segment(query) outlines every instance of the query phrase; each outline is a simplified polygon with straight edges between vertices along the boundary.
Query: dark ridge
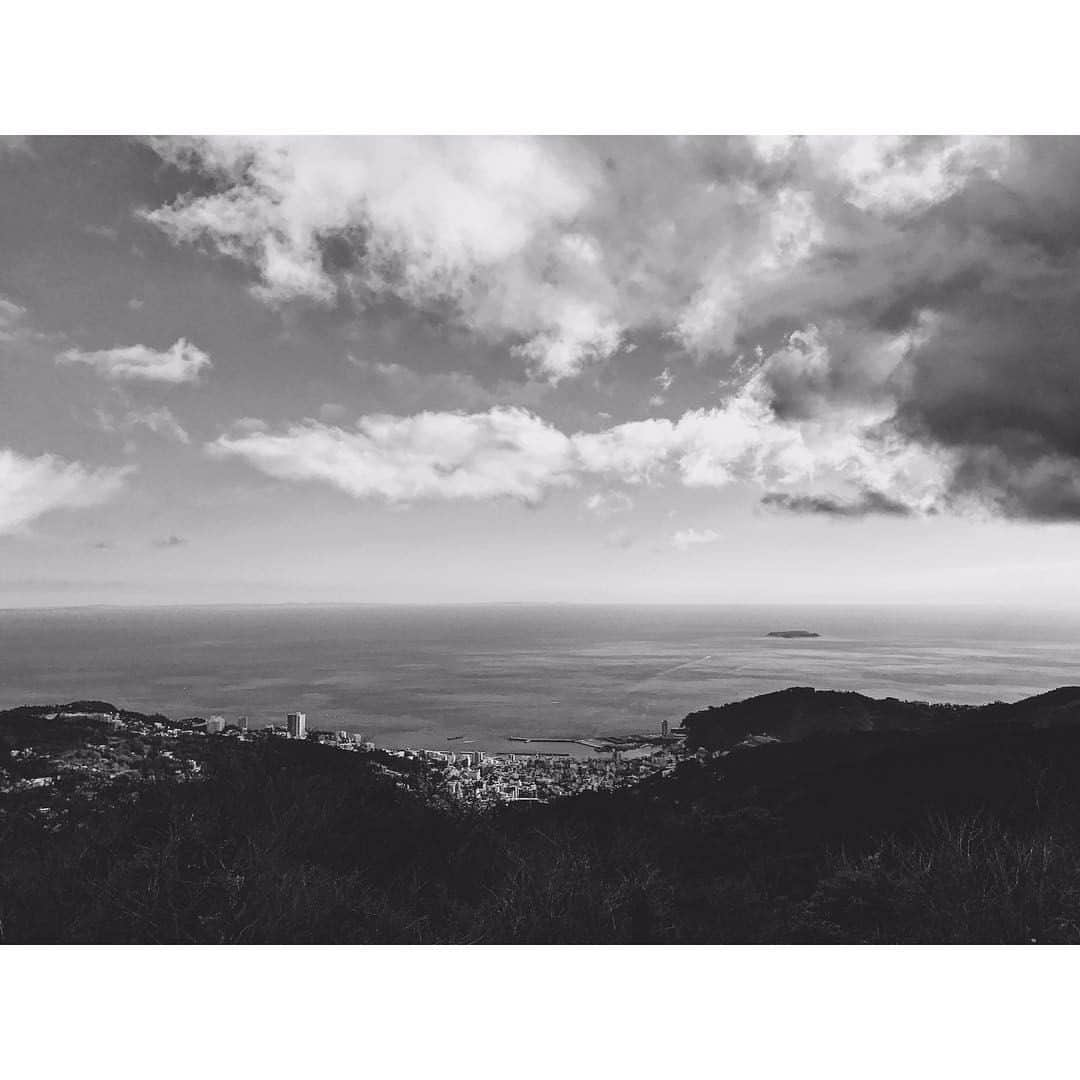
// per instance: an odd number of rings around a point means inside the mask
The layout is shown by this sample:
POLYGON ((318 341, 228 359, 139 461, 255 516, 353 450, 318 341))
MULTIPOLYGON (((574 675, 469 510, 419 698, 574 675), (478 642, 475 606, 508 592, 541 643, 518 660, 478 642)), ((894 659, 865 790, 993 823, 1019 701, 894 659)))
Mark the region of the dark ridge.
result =
POLYGON ((345 753, 313 742, 269 737, 249 742, 197 734, 164 717, 133 712, 29 706, 0 714, 0 943, 668 943, 1080 943, 1076 914, 1080 850, 1080 687, 1065 687, 1016 702, 961 708, 796 687, 688 716, 687 729, 731 739, 748 724, 769 736, 714 754, 687 755, 674 772, 627 789, 477 812, 439 800, 429 769, 378 754, 345 753))
POLYGON ((120 711, 116 706, 108 702, 92 700, 81 700, 58 706, 57 709, 62 712, 103 713, 115 713, 120 711))
POLYGON ((819 690, 809 687, 796 687, 690 713, 682 722, 688 749, 726 750, 752 735, 766 735, 787 742, 827 733, 908 731, 913 732, 933 732, 961 726, 1008 723, 1023 723, 1041 727, 1080 723, 1080 687, 1063 687, 1013 703, 997 702, 980 706, 937 704, 891 698, 877 699, 853 692, 819 690))

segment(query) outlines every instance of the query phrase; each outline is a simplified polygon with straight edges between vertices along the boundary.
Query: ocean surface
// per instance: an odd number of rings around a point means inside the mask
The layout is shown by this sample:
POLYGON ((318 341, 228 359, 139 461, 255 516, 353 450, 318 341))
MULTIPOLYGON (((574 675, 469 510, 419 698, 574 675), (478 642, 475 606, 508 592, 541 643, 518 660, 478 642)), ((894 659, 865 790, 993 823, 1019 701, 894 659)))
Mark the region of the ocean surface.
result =
POLYGON ((246 715, 252 726, 283 722, 286 711, 303 710, 311 727, 363 731, 382 745, 508 749, 507 736, 587 736, 659 729, 662 719, 676 725, 688 711, 794 685, 960 703, 1012 700, 1061 685, 1080 684, 1080 616, 960 609, 850 607, 554 606, 509 604, 441 607, 333 606, 54 609, 0 611, 0 707, 93 698, 169 716, 246 715), (820 639, 767 639, 766 632, 793 628, 818 631, 820 639))

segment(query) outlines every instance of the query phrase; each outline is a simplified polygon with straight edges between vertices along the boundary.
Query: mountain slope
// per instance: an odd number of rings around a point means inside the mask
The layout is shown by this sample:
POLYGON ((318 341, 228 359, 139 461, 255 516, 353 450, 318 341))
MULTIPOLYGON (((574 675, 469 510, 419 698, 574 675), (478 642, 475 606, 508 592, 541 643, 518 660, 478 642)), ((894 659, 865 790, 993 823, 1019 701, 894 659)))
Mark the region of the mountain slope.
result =
POLYGON ((752 735, 767 735, 785 741, 796 741, 814 735, 831 733, 908 731, 933 732, 985 724, 1019 723, 1042 727, 1080 723, 1080 687, 1063 687, 1013 703, 995 702, 981 707, 873 698, 857 693, 796 687, 690 713, 682 723, 689 749, 726 750, 752 735))

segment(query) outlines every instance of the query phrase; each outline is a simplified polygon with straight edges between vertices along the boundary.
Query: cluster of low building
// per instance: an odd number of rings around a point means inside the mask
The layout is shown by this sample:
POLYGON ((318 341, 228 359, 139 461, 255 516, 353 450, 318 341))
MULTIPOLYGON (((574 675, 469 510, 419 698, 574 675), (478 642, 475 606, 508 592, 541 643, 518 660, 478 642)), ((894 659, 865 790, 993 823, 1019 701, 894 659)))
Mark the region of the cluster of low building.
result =
MULTIPOLYGON (((567 752, 536 751, 492 753, 481 750, 446 750, 403 748, 381 748, 386 755, 422 764, 436 791, 456 800, 485 804, 505 802, 543 801, 588 792, 611 791, 653 776, 670 774, 684 755, 680 741, 671 738, 664 723, 659 741, 645 736, 641 747, 575 755, 567 752)), ((309 729, 305 713, 288 713, 285 725, 268 724, 258 731, 249 730, 246 717, 230 724, 221 716, 212 716, 206 723, 206 733, 230 735, 244 739, 271 736, 308 739, 341 750, 372 752, 377 748, 375 742, 365 735, 344 730, 332 732, 309 729)))
POLYGON ((368 752, 380 749, 387 755, 422 764, 436 791, 454 800, 484 804, 549 800, 589 792, 611 791, 657 775, 669 775, 685 756, 680 740, 671 737, 665 721, 659 739, 642 735, 641 746, 584 754, 544 751, 490 753, 482 750, 446 750, 403 748, 378 748, 370 737, 343 729, 335 732, 309 729, 305 712, 287 713, 285 725, 268 723, 258 730, 250 728, 246 716, 230 722, 222 715, 211 715, 203 729, 207 734, 224 735, 247 740, 265 737, 304 739, 342 750, 368 752))
MULTIPOLYGON (((388 758, 398 758, 409 764, 400 781, 414 787, 404 776, 420 777, 422 790, 439 796, 476 805, 550 800, 588 792, 611 791, 657 775, 670 774, 685 756, 681 740, 669 735, 665 724, 658 738, 645 736, 621 739, 618 746, 575 753, 530 750, 523 752, 488 752, 477 749, 380 748, 366 735, 347 730, 325 731, 309 729, 305 712, 287 713, 284 724, 266 724, 258 728, 250 727, 246 717, 228 718, 219 714, 173 721, 161 715, 148 716, 102 707, 63 707, 53 711, 41 710, 46 719, 87 720, 101 725, 103 741, 90 741, 76 751, 67 751, 38 775, 0 776, 0 794, 52 786, 63 776, 76 774, 106 780, 126 773, 137 774, 140 768, 123 739, 129 735, 165 737, 169 742, 156 744, 154 766, 179 776, 196 777, 203 766, 189 754, 176 753, 168 747, 174 738, 201 734, 247 741, 276 738, 312 741, 343 751, 371 753, 379 750, 385 755, 379 768, 397 771, 388 758)), ((15 750, 11 753, 13 765, 32 752, 15 750)))
POLYGON ((568 753, 539 752, 523 753, 454 753, 432 750, 407 750, 398 752, 422 759, 438 773, 447 794, 456 799, 482 803, 544 801, 589 792, 609 791, 638 782, 648 777, 672 772, 681 757, 680 751, 669 746, 635 754, 622 754, 575 756, 568 753))

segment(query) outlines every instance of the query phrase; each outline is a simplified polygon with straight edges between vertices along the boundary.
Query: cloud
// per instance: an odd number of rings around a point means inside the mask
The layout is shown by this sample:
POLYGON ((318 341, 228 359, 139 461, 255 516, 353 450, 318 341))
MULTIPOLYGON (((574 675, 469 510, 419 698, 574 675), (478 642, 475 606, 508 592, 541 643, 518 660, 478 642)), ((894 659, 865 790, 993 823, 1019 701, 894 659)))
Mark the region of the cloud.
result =
MULTIPOLYGON (((848 144, 763 153, 749 139, 571 139, 505 138, 229 138, 154 140, 158 154, 205 180, 169 205, 148 209, 143 216, 178 243, 198 244, 247 263, 256 276, 255 293, 275 305, 299 299, 333 305, 344 292, 366 300, 390 295, 420 309, 454 312, 461 324, 482 338, 496 341, 539 376, 555 383, 635 348, 630 335, 648 329, 668 333, 699 359, 730 352, 790 277, 845 235, 853 200, 881 179, 854 159, 848 144)), ((888 167, 910 166, 915 174, 966 175, 956 160, 930 140, 888 148, 888 167)), ((926 184, 927 199, 945 197, 950 186, 926 184)))
POLYGON ((572 437, 583 471, 615 474, 628 483, 655 483, 672 477, 688 487, 722 487, 735 482, 750 482, 767 490, 844 501, 869 490, 890 492, 890 498, 916 512, 929 512, 944 499, 950 476, 948 454, 936 448, 926 448, 907 439, 896 428, 897 401, 892 388, 896 370, 918 339, 914 334, 845 336, 841 331, 826 333, 812 326, 792 334, 781 348, 759 361, 720 407, 687 411, 676 420, 658 418, 621 424, 596 432, 572 437), (849 361, 837 375, 837 350, 849 361))
POLYGON ((91 468, 76 462, 69 462, 49 454, 29 458, 9 449, 1 449, 0 454, 0 535, 15 532, 42 515, 55 510, 88 508, 107 501, 120 492, 128 475, 133 471, 132 467, 108 468, 91 468))
MULTIPOLYGON (((794 380, 788 389, 776 388, 791 410, 838 399, 885 413, 893 445, 940 463, 938 491, 929 501, 942 510, 987 512, 1032 520, 1080 519, 1080 436, 1075 421, 1080 402, 1077 358, 1080 354, 1080 216, 1073 196, 1080 179, 1080 141, 1069 138, 1020 138, 1008 140, 901 140, 899 158, 862 176, 863 196, 849 195, 851 205, 865 206, 877 221, 873 227, 855 218, 828 261, 815 267, 815 278, 795 273, 774 298, 773 317, 814 309, 822 327, 835 325, 837 341, 885 332, 908 338, 888 379, 879 378, 866 354, 833 347, 816 380, 794 380)), ((911 500, 883 479, 865 485, 889 500, 911 505, 911 500)))
POLYGON ((450 308, 478 335, 502 341, 540 376, 557 382, 634 346, 628 335, 651 327, 669 333, 697 358, 731 352, 795 276, 829 269, 826 261, 860 234, 882 228, 875 218, 918 213, 943 202, 977 176, 999 176, 1009 159, 1007 140, 971 138, 662 139, 448 138, 270 138, 153 139, 161 157, 210 181, 142 215, 178 243, 200 244, 249 264, 257 277, 256 293, 271 304, 301 299, 332 305, 343 291, 364 297, 392 295, 420 308, 450 308))
POLYGON ((675 381, 669 367, 665 367, 659 376, 655 377, 653 380, 660 388, 659 392, 652 394, 648 400, 648 404, 653 407, 659 407, 665 404, 667 392, 675 381))
POLYGON ((379 415, 362 418, 353 431, 311 421, 291 427, 280 435, 252 430, 219 437, 209 448, 213 455, 240 457, 270 476, 291 480, 316 480, 329 483, 358 498, 378 497, 394 503, 425 499, 482 499, 506 497, 529 503, 538 502, 549 489, 574 483, 571 441, 547 423, 519 408, 494 408, 482 414, 424 412, 410 417, 379 415))
MULTIPOLYGON (((179 243, 195 243, 245 262, 264 301, 408 305, 501 349, 508 367, 557 384, 591 370, 616 387, 619 367, 643 373, 648 347, 663 342, 662 364, 679 360, 679 393, 691 401, 697 377, 702 406, 671 420, 635 420, 564 438, 564 464, 532 486, 539 491, 596 473, 637 485, 670 481, 691 485, 758 484, 777 508, 849 516, 901 507, 912 513, 977 511, 1033 520, 1080 519, 1080 206, 1080 140, 1074 138, 838 137, 783 138, 174 140, 156 144, 160 154, 190 170, 191 186, 172 205, 148 209, 145 217, 179 243), (727 396, 713 407, 718 384, 727 396)), ((462 388, 452 405, 473 415, 502 404, 462 388)), ((638 383, 634 400, 660 402, 667 389, 638 383)), ((387 409, 446 411, 436 397, 387 409)))
POLYGON ((184 445, 190 444, 191 436, 166 406, 156 408, 130 408, 121 417, 115 417, 102 410, 97 411, 98 422, 102 429, 109 432, 131 431, 137 428, 144 428, 164 438, 172 440, 184 445))
MULTIPOLYGON (((888 391, 896 368, 916 339, 909 334, 840 338, 836 345, 858 359, 842 388, 832 373, 829 337, 811 326, 792 335, 782 348, 762 359, 722 406, 687 411, 676 420, 652 418, 569 435, 526 409, 497 406, 480 413, 426 411, 412 416, 375 415, 362 418, 353 430, 310 420, 274 434, 258 421, 246 421, 209 445, 213 455, 239 457, 278 479, 325 481, 356 497, 381 497, 393 502, 440 499, 508 497, 535 504, 551 489, 574 486, 587 476, 602 477, 631 485, 674 483, 696 488, 723 487, 739 481, 756 484, 771 494, 769 503, 805 509, 843 506, 869 492, 888 492, 888 499, 914 513, 935 511, 945 496, 950 475, 948 456, 905 440, 895 429, 895 401, 888 391)), ((603 516, 629 497, 611 493, 588 496, 586 507, 603 516)))
POLYGON ((465 323, 479 332, 523 337, 523 355, 553 379, 577 369, 588 355, 610 352, 619 331, 593 304, 582 303, 574 290, 543 278, 542 262, 556 258, 576 275, 590 275, 590 240, 564 245, 565 232, 589 200, 597 181, 596 164, 557 140, 509 138, 341 138, 165 140, 155 143, 162 156, 215 177, 220 189, 211 194, 183 196, 171 205, 149 210, 144 216, 178 242, 202 243, 251 264, 261 278, 255 292, 272 304, 299 298, 330 304, 342 287, 368 294, 393 294, 419 306, 451 302, 465 323))
POLYGON ((45 333, 34 326, 28 317, 28 309, 6 296, 0 293, 0 345, 38 345, 47 344, 56 340, 56 335, 45 333))
POLYGON ((910 212, 949 198, 976 174, 997 177, 1006 163, 1010 148, 1009 140, 992 136, 950 136, 935 138, 895 135, 838 136, 790 136, 754 139, 755 147, 767 161, 783 163, 836 184, 839 193, 854 207, 882 214, 910 212))
POLYGON ((675 313, 672 334, 699 361, 715 353, 730 354, 734 352, 756 300, 768 298, 785 277, 808 262, 825 240, 826 226, 809 191, 783 187, 766 193, 749 184, 734 189, 732 213, 737 209, 742 231, 719 246, 711 256, 688 301, 675 313))
POLYGON ((0 295, 0 340, 9 340, 14 335, 26 314, 26 309, 5 296, 0 295))
POLYGON ((692 528, 688 528, 674 532, 671 537, 671 545, 681 551, 685 551, 693 547, 714 543, 722 539, 722 534, 712 529, 706 529, 700 530, 692 528))
POLYGON ((133 410, 127 414, 125 423, 131 426, 141 426, 157 434, 185 445, 191 442, 190 436, 185 428, 179 422, 167 407, 133 410))
POLYGON ((73 347, 55 358, 59 364, 86 364, 106 378, 114 380, 143 380, 177 384, 197 381, 204 370, 212 366, 211 357, 184 339, 179 339, 168 350, 160 351, 141 345, 94 351, 83 351, 73 347))
POLYGON ((764 494, 761 501, 765 506, 800 514, 816 514, 834 517, 858 518, 873 514, 900 516, 909 516, 912 512, 910 507, 879 492, 868 491, 845 501, 828 496, 799 495, 773 492, 764 494))
POLYGON ((513 352, 531 362, 533 368, 553 382, 576 375, 588 361, 608 359, 617 351, 621 341, 621 328, 614 319, 605 317, 602 308, 562 301, 550 317, 557 329, 539 333, 526 343, 515 347, 513 352))
POLYGON ((573 437, 572 442, 578 461, 578 466, 583 472, 614 475, 633 485, 659 478, 661 472, 679 452, 683 440, 679 426, 666 419, 648 419, 641 421, 632 421, 593 433, 579 433, 573 437))

